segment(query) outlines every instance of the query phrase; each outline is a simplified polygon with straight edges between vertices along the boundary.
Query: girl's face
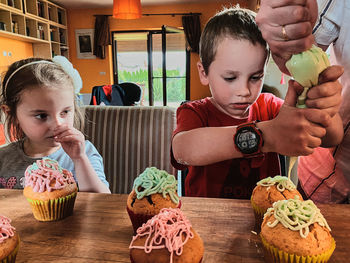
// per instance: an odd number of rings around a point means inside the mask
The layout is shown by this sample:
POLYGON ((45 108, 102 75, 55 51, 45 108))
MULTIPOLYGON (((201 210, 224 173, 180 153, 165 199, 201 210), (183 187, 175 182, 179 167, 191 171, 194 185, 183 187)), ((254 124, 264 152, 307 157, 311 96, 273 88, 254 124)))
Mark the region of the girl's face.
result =
POLYGON ((267 58, 267 51, 262 45, 258 44, 254 45, 250 42, 246 40, 238 40, 226 37, 218 43, 217 50, 214 61, 209 66, 208 74, 205 74, 202 64, 199 61, 198 66, 201 81, 203 85, 209 85, 212 96, 212 101, 217 108, 223 112, 235 118, 241 119, 248 117, 250 107, 257 99, 261 92, 267 58))
POLYGON ((31 87, 22 92, 17 108, 17 119, 21 128, 25 134, 30 145, 40 151, 40 150, 47 155, 57 150, 61 145, 54 140, 54 130, 61 125, 65 124, 71 127, 73 126, 74 118, 74 94, 72 88, 38 87, 31 87))

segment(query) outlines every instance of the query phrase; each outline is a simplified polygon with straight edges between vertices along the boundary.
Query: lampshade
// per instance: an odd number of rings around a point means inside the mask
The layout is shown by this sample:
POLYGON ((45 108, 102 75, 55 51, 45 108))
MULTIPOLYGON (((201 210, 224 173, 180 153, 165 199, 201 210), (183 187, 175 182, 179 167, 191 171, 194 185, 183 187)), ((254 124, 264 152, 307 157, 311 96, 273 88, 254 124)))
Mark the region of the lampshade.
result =
POLYGON ((141 0, 113 0, 113 16, 114 18, 123 19, 136 19, 141 17, 141 0))

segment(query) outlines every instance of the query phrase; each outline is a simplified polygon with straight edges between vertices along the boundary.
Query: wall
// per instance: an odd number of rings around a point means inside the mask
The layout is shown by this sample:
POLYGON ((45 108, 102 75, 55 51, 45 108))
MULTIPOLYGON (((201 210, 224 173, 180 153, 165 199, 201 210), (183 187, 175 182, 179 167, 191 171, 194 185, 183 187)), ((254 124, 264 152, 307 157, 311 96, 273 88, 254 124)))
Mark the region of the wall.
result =
MULTIPOLYGON (((112 14, 112 9, 73 9, 68 11, 68 26, 70 53, 70 60, 80 73, 83 79, 83 86, 82 93, 90 93, 93 86, 113 83, 112 53, 110 48, 109 48, 105 59, 77 59, 75 37, 75 29, 85 29, 94 28, 95 14, 112 14)), ((227 7, 233 4, 232 1, 219 1, 215 3, 185 4, 154 6, 146 6, 141 8, 143 13, 187 13, 191 12, 198 13, 202 13, 201 18, 202 29, 209 18, 225 6, 227 7)), ((182 27, 181 16, 146 16, 135 20, 119 20, 110 18, 110 31, 160 29, 162 25, 166 25, 176 27, 182 27)), ((191 100, 205 97, 210 95, 208 87, 204 87, 200 83, 196 64, 199 59, 197 54, 191 53, 191 70, 190 74, 191 90, 191 100)), ((252 7, 256 1, 252 0, 247 1, 239 0, 241 7, 252 7)))
POLYGON ((3 75, 7 69, 9 65, 18 60, 19 60, 33 56, 33 52, 32 45, 31 43, 14 40, 2 37, 0 37, 0 74, 3 75))

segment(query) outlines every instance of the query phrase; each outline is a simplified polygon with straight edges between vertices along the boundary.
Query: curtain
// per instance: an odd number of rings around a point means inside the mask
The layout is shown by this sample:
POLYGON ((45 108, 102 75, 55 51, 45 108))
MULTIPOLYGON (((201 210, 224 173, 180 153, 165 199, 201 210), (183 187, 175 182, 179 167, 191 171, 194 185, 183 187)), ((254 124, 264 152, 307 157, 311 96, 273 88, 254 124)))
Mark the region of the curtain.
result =
POLYGON ((103 59, 106 57, 106 46, 111 45, 111 41, 109 25, 108 15, 97 15, 96 18, 95 22, 94 41, 94 52, 93 52, 96 57, 103 59))
POLYGON ((187 16, 182 16, 182 22, 186 38, 186 40, 190 48, 191 53, 192 52, 199 53, 199 43, 201 34, 200 17, 199 15, 185 15, 187 16))

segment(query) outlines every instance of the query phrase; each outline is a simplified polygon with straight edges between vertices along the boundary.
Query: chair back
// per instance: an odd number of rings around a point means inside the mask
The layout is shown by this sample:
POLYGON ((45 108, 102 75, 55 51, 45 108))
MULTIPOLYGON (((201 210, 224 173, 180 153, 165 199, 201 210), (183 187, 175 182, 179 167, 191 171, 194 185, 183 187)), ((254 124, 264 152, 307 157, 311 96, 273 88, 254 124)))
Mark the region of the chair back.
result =
POLYGON ((128 193, 131 191, 134 179, 148 167, 154 166, 173 174, 175 174, 170 162, 170 151, 172 135, 176 121, 174 108, 166 107, 144 106, 140 107, 130 106, 84 106, 81 108, 85 111, 86 121, 84 131, 86 138, 92 142, 104 159, 104 165, 106 178, 110 184, 110 189, 112 193, 128 193))

